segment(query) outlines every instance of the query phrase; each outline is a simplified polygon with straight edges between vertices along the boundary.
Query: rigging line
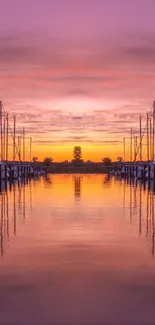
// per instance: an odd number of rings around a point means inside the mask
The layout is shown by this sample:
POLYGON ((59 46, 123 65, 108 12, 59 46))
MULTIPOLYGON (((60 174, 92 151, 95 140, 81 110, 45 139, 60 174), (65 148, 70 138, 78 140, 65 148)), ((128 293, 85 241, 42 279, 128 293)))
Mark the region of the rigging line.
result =
MULTIPOLYGON (((142 140, 143 140, 145 133, 147 125, 147 122, 143 130, 142 136, 142 140)), ((139 145, 136 152, 136 159, 138 154, 139 154, 140 145, 140 143, 139 145)), ((134 161, 135 163, 135 160, 134 161)))
MULTIPOLYGON (((15 151, 16 149, 15 153, 18 154, 18 157, 21 162, 20 158, 19 149, 17 145, 16 144, 15 142, 15 151)), ((14 138, 13 135, 9 122, 8 124, 10 131, 10 133, 12 137, 12 140, 14 138)))

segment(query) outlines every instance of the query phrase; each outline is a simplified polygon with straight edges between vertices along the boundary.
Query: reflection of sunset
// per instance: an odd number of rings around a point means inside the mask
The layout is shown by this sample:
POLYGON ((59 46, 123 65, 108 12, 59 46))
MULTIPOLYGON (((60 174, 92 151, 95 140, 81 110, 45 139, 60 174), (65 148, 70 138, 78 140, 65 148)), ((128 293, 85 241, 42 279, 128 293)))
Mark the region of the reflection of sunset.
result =
MULTIPOLYGON (((155 231, 154 222, 154 194, 143 188, 141 183, 128 184, 122 180, 115 180, 107 175, 84 175, 80 174, 68 175, 49 175, 39 180, 33 180, 24 185, 19 183, 13 186, 11 191, 1 193, 0 244, 1 252, 0 267, 0 285, 4 287, 0 292, 0 299, 3 295, 3 305, 5 305, 4 292, 6 297, 14 297, 7 306, 5 317, 10 320, 15 316, 20 319, 26 309, 24 318, 29 320, 30 314, 35 316, 38 323, 47 317, 48 321, 60 319, 70 319, 70 305, 77 319, 80 309, 90 322, 90 306, 93 311, 91 318, 96 319, 95 313, 100 314, 100 319, 104 319, 106 311, 111 310, 107 318, 114 320, 113 308, 115 307, 122 317, 122 308, 129 310, 136 306, 136 316, 137 314, 137 304, 142 305, 142 299, 146 294, 147 285, 149 293, 155 280, 154 273, 154 235, 155 231), (100 301, 104 302, 104 312, 100 305, 100 301), (35 304, 37 312, 33 310, 35 304), (85 313, 87 306, 89 312, 85 313), (139 295, 141 299, 137 302, 139 295)), ((147 303, 151 307, 152 295, 148 294, 147 303)), ((146 311, 146 302, 144 311, 146 311)))

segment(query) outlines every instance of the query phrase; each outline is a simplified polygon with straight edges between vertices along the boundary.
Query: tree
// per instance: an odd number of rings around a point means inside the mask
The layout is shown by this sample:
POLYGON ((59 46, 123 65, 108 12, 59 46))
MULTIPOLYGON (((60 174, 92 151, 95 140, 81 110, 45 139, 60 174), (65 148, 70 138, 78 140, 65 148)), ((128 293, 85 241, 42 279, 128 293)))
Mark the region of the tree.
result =
POLYGON ((82 150, 80 146, 75 146, 74 149, 73 153, 73 157, 75 161, 80 161, 82 158, 82 150))
POLYGON ((32 160, 33 162, 37 162, 38 161, 38 157, 33 157, 32 160))
POLYGON ((111 158, 109 157, 104 157, 102 160, 103 164, 106 166, 110 166, 112 162, 111 158))
POLYGON ((44 165, 47 166, 51 166, 52 162, 53 162, 53 158, 49 157, 46 157, 43 161, 44 165))
POLYGON ((117 161, 119 162, 123 162, 123 158, 121 157, 117 157, 117 161))

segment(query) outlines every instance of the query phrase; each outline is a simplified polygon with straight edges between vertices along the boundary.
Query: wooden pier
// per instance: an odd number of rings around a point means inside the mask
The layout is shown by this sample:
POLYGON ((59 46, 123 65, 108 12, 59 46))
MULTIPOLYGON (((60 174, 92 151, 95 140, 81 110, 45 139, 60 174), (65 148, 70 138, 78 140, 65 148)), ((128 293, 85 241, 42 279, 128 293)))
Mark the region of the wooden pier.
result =
POLYGON ((137 162, 132 163, 128 162, 129 163, 124 163, 118 164, 114 166, 113 167, 110 172, 111 175, 113 175, 118 178, 123 178, 132 181, 138 181, 138 180, 144 183, 148 183, 149 188, 151 184, 152 189, 155 191, 155 162, 153 161, 151 162, 137 162))
POLYGON ((27 162, 21 163, 23 162, 0 162, 0 189, 4 188, 7 183, 11 183, 17 180, 20 181, 43 175, 45 172, 38 164, 36 167, 36 164, 27 162))
POLYGON ((148 183, 153 182, 155 189, 155 101, 154 101, 150 110, 146 114, 139 116, 138 128, 135 126, 130 128, 128 136, 123 138, 122 153, 122 157, 121 161, 115 162, 112 169, 111 169, 110 173, 118 177, 123 177, 128 179, 137 180, 141 180, 145 182, 148 181, 148 183))

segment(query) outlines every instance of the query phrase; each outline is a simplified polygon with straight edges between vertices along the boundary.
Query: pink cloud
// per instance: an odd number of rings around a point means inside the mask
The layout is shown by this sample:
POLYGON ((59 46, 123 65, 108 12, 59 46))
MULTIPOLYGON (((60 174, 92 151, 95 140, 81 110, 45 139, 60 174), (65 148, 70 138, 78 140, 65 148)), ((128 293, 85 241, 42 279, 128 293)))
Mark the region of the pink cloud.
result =
POLYGON ((155 75, 153 70, 155 66, 154 55, 155 47, 150 44, 145 47, 138 43, 137 45, 111 46, 105 49, 103 42, 88 42, 76 45, 72 42, 67 41, 67 45, 59 40, 49 44, 45 44, 44 49, 39 43, 33 46, 31 40, 30 44, 25 45, 22 39, 19 40, 19 44, 13 40, 7 39, 1 43, 0 58, 0 81, 1 99, 4 101, 5 109, 10 111, 11 115, 16 113, 19 123, 19 127, 25 126, 28 133, 38 137, 37 142, 41 144, 50 141, 48 139, 52 138, 52 143, 65 143, 73 141, 93 143, 93 138, 97 142, 116 144, 121 140, 115 141, 116 134, 121 139, 124 134, 128 135, 130 126, 132 126, 136 129, 139 114, 145 114, 146 110, 151 108, 151 103, 154 99, 154 85, 155 75))

